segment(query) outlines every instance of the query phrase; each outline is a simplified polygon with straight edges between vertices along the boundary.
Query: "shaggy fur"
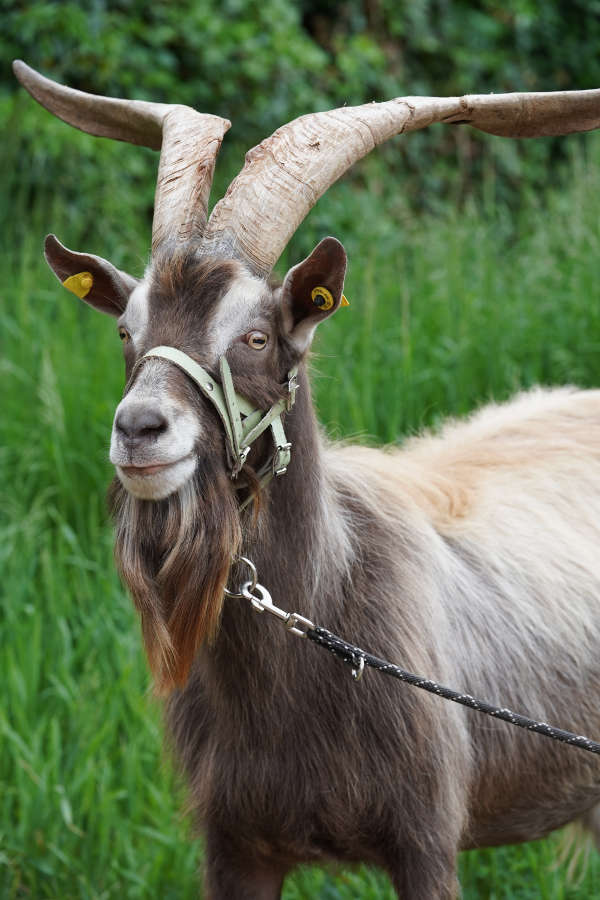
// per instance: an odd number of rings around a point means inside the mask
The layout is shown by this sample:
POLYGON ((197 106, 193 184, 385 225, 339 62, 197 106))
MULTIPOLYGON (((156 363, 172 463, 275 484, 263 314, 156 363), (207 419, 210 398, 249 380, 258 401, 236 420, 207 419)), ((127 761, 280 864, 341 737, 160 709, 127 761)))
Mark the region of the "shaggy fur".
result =
MULTIPOLYGON (((144 636, 159 689, 168 694, 167 716, 175 753, 190 783, 190 810, 206 838, 206 884, 209 898, 278 898, 285 873, 300 862, 365 861, 386 868, 400 897, 415 900, 451 900, 457 896, 456 853, 461 849, 534 839, 581 816, 593 830, 600 793, 600 766, 597 757, 553 743, 370 673, 357 686, 331 654, 286 633, 279 623, 256 614, 244 600, 222 600, 225 582, 236 586, 247 573, 229 565, 240 551, 251 558, 278 606, 300 613, 380 655, 439 681, 593 737, 600 735, 600 666, 596 647, 600 630, 600 392, 534 390, 501 407, 490 406, 463 422, 389 451, 328 444, 320 434, 312 408, 304 362, 296 405, 284 423, 294 449, 288 475, 271 483, 257 510, 238 513, 238 491, 227 473, 222 431, 214 413, 181 373, 173 372, 172 390, 193 405, 204 429, 195 477, 179 492, 161 501, 136 500, 116 484, 112 492, 119 566, 141 613, 144 636)), ((278 342, 254 365, 238 346, 227 353, 238 389, 265 406, 277 397, 294 354, 274 301, 264 309, 278 342)), ((182 343, 182 326, 158 305, 151 310, 148 343, 182 343)), ((182 262, 175 285, 164 272, 155 282, 150 301, 168 309, 170 293, 190 284, 189 262, 182 262)), ((203 294, 205 327, 235 272, 230 271, 203 294)), ((190 314, 187 350, 204 364, 201 321, 190 314)), ((268 454, 266 437, 249 458, 254 467, 268 454)))
POLYGON ((240 541, 240 529, 236 503, 224 471, 216 472, 207 467, 197 471, 194 480, 173 496, 158 502, 138 500, 127 493, 115 479, 111 491, 111 504, 117 525, 115 551, 118 568, 139 609, 145 646, 159 693, 184 684, 198 647, 205 641, 215 641, 223 602, 224 591, 232 560, 240 541))

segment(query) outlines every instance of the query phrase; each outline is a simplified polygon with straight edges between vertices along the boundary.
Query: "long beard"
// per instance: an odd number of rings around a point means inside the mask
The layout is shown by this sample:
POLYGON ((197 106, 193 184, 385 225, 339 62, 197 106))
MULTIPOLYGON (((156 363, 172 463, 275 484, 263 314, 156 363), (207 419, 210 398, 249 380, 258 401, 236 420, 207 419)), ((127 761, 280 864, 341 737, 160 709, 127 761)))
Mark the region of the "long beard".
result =
POLYGON ((116 527, 115 556, 118 568, 140 614, 143 639, 158 693, 166 693, 185 684, 196 653, 202 644, 214 642, 218 631, 226 583, 233 558, 237 555, 241 537, 238 507, 231 488, 231 482, 224 471, 204 467, 177 493, 161 501, 139 500, 128 493, 116 478, 109 491, 109 500, 116 527))

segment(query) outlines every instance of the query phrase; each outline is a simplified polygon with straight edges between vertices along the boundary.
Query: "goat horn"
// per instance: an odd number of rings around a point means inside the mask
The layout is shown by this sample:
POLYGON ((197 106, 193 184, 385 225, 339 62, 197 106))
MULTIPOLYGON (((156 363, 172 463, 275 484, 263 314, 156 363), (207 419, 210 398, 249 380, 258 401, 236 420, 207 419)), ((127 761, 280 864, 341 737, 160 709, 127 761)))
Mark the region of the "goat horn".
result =
POLYGON ((216 158, 224 135, 231 125, 228 120, 208 114, 202 114, 186 106, 113 98, 88 94, 59 84, 44 77, 21 61, 13 61, 13 70, 18 80, 41 105, 70 125, 93 135, 111 138, 161 150, 152 229, 152 252, 166 241, 200 241, 206 224, 209 198, 216 158))
POLYGON ((395 135, 423 128, 433 123, 466 124, 495 135, 509 137, 553 136, 594 129, 600 125, 600 89, 568 92, 492 94, 449 98, 403 97, 386 102, 347 107, 303 116, 283 126, 247 153, 243 168, 214 209, 207 225, 202 246, 204 251, 236 256, 249 264, 256 274, 264 276, 271 271, 289 240, 313 206, 329 187, 357 161, 379 144, 395 135))

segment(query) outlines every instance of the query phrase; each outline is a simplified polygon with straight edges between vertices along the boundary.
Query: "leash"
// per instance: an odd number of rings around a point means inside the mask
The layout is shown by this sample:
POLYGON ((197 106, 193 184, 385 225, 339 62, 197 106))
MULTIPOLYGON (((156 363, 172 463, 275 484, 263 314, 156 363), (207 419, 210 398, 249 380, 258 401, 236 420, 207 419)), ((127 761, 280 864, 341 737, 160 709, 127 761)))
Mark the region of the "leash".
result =
POLYGON ((553 726, 545 722, 540 722, 505 708, 500 708, 465 693, 461 693, 431 680, 407 671, 396 665, 379 658, 348 642, 324 628, 316 625, 309 619, 297 613, 290 613, 274 605, 269 591, 257 581, 257 572, 252 562, 243 556, 239 559, 250 568, 252 578, 242 585, 238 592, 225 591, 227 597, 248 600, 256 612, 267 612, 280 620, 291 633, 308 639, 325 648, 351 667, 353 680, 361 681, 366 666, 448 700, 455 702, 481 713, 563 743, 583 749, 600 755, 600 744, 586 737, 553 726))
MULTIPOLYGON (((293 407, 298 386, 296 379, 298 368, 290 370, 284 398, 271 406, 267 412, 256 408, 235 390, 229 366, 224 356, 219 361, 221 384, 189 356, 178 349, 166 346, 151 348, 138 362, 129 381, 146 358, 157 357, 168 360, 186 373, 215 408, 224 427, 231 478, 236 479, 244 465, 252 444, 265 430, 270 429, 275 449, 270 459, 257 474, 260 488, 265 487, 273 477, 285 474, 290 460, 292 444, 286 439, 281 416, 293 407)), ((225 589, 226 597, 249 600, 256 612, 267 612, 280 619, 291 633, 304 637, 325 648, 352 667, 352 677, 359 682, 366 666, 451 701, 558 741, 600 754, 600 744, 580 735, 534 720, 505 708, 501 708, 439 684, 372 655, 296 613, 289 613, 274 605, 268 590, 258 583, 256 569, 250 559, 239 557, 251 570, 251 578, 236 592, 225 589)), ((252 501, 251 495, 240 505, 241 510, 252 501)))
POLYGON ((593 741, 586 737, 537 721, 505 708, 496 707, 484 701, 441 685, 431 680, 409 672, 398 666, 376 657, 349 643, 322 627, 314 626, 306 630, 305 636, 317 644, 324 647, 353 667, 352 673, 355 680, 359 680, 366 666, 371 667, 381 672, 446 699, 468 707, 476 711, 561 742, 587 750, 600 755, 600 743, 593 741))

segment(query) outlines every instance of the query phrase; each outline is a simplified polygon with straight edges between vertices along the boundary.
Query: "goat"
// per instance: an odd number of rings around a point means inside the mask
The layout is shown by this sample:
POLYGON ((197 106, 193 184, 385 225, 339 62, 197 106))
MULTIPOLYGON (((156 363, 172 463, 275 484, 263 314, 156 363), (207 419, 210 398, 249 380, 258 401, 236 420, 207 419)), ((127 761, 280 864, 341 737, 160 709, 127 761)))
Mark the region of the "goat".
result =
POLYGON ((166 696, 166 716, 177 760, 188 778, 194 817, 205 838, 206 891, 211 900, 275 900, 287 873, 299 863, 364 861, 386 869, 400 898, 446 900, 457 897, 456 857, 458 850, 531 840, 580 818, 593 830, 600 805, 599 760, 380 678, 367 678, 358 689, 330 655, 290 635, 240 600, 223 598, 246 574, 239 555, 248 555, 277 602, 410 669, 593 736, 600 734, 600 391, 537 389, 391 451, 330 444, 318 430, 305 363, 315 328, 342 304, 347 255, 338 240, 328 236, 276 286, 268 276, 290 237, 320 195, 358 159, 389 137, 437 122, 468 124, 501 137, 529 137, 589 130, 600 126, 600 91, 404 99, 304 116, 285 125, 247 154, 245 165, 207 221, 208 195, 218 149, 229 122, 185 108, 87 95, 56 84, 17 61, 15 73, 34 97, 62 119, 90 133, 162 148, 156 194, 151 263, 141 282, 96 256, 70 251, 53 236, 46 238, 46 259, 61 282, 91 306, 115 317, 124 348, 127 385, 114 417, 110 455, 117 474, 110 490, 119 570, 135 601, 157 690, 166 696), (226 388, 230 376, 237 396, 260 412, 293 404, 297 376, 297 400, 282 416, 293 454, 285 477, 262 478, 263 462, 288 462, 286 441, 272 451, 268 429, 243 454, 208 393, 226 388))

